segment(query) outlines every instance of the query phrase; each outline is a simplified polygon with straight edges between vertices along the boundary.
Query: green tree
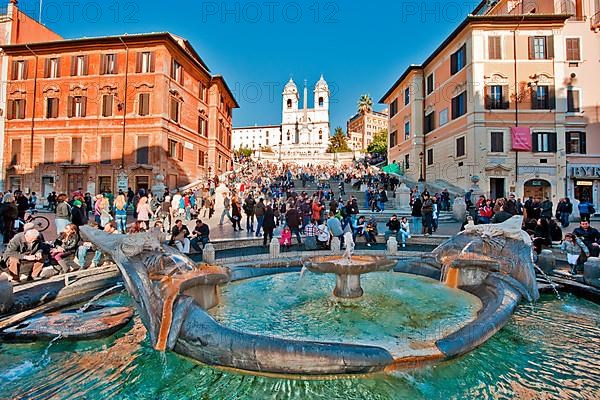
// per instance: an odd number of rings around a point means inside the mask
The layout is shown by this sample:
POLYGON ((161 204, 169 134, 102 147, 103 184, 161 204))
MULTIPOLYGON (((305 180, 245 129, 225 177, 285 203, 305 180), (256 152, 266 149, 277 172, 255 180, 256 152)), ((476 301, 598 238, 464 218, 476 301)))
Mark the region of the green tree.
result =
POLYGON ((243 156, 244 157, 249 157, 253 154, 253 150, 250 149, 246 147, 242 148, 240 148, 236 150, 234 150, 234 154, 239 157, 243 156))
POLYGON ((372 111, 373 103, 373 101, 369 94, 364 94, 359 98, 358 105, 358 111, 360 114, 364 114, 368 113, 372 111))
POLYGON ((387 129, 384 129, 374 135, 373 140, 369 145, 366 150, 370 153, 374 153, 383 154, 387 153, 388 147, 388 133, 387 129))
POLYGON ((343 131, 341 127, 337 127, 334 132, 334 135, 329 138, 329 146, 327 150, 328 153, 350 152, 351 150, 347 142, 347 137, 343 131))

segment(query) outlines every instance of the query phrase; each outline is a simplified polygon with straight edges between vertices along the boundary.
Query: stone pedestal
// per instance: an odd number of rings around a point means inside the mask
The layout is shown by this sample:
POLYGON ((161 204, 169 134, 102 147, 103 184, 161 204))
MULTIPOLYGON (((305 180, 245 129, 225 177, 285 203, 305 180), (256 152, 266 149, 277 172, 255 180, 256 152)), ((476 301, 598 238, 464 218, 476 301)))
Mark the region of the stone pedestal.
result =
POLYGON ((467 210, 466 203, 464 197, 457 197, 454 201, 453 208, 452 210, 453 216, 457 221, 462 222, 465 220, 467 214, 467 210))
POLYGON ((14 302, 13 291, 13 287, 6 277, 0 275, 0 314, 6 313, 13 306, 14 302))
POLYGON ((403 181, 396 190, 396 208, 402 212, 411 212, 410 201, 410 189, 403 181))
POLYGON ((387 244, 387 255, 396 255, 398 252, 398 243, 395 237, 393 236, 392 236, 388 239, 387 244))
POLYGON ((538 259, 537 264, 539 268, 547 274, 552 273, 556 266, 556 260, 551 250, 545 249, 538 255, 538 259))
POLYGON ((599 288, 600 288, 600 258, 594 257, 590 257, 584 265, 584 280, 586 284, 599 288))
POLYGON ((212 243, 207 243, 204 247, 203 251, 202 256, 203 261, 208 264, 214 264, 216 260, 216 254, 214 246, 212 243))
POLYGON ((335 237, 333 237, 331 241, 331 251, 334 253, 340 253, 341 251, 341 243, 339 238, 335 237))
POLYGON ((276 258, 280 257, 281 250, 279 241, 277 238, 273 238, 270 243, 269 248, 269 253, 271 258, 276 258))
POLYGON ((363 294, 363 290, 360 283, 360 275, 336 275, 336 286, 334 290, 334 296, 341 298, 360 298, 363 294))

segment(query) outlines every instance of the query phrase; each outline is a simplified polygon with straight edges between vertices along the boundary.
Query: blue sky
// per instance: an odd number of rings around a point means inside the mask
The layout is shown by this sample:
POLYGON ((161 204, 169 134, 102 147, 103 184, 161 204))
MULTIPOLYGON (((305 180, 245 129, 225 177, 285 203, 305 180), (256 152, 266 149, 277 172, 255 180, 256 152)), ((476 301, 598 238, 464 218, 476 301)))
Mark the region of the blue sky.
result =
MULTIPOLYGON (((322 72, 332 92, 331 117, 332 128, 345 125, 348 118, 355 113, 357 100, 362 93, 369 93, 376 103, 410 63, 421 63, 474 7, 475 1, 353 1, 289 1, 285 0, 231 1, 179 0, 170 2, 154 0, 42 0, 42 22, 66 38, 148 32, 167 31, 187 38, 203 58, 213 73, 223 74, 242 108, 234 112, 234 125, 277 124, 281 118, 281 92, 291 74, 299 87, 308 79, 310 92, 322 72)), ((30 15, 38 16, 39 0, 21 0, 18 5, 30 15)))

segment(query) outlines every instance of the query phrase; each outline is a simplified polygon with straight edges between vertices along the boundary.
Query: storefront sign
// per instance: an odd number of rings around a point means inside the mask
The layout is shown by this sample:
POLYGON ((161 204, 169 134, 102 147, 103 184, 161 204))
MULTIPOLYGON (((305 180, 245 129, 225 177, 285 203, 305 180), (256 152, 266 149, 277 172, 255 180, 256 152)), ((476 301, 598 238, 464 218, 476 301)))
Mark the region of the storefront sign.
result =
POLYGON ((571 177, 577 178, 600 179, 600 166, 573 166, 571 169, 571 177))

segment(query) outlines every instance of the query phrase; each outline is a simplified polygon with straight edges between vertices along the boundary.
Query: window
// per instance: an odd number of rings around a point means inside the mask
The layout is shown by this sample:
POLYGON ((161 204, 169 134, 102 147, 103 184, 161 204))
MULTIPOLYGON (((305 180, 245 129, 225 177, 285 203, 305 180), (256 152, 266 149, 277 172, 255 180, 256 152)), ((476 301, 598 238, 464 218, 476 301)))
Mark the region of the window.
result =
POLYGON ((466 155, 465 148, 465 136, 456 139, 456 157, 463 157, 466 155))
POLYGON ((100 164, 111 164, 112 158, 112 138, 110 137, 101 137, 100 144, 100 164))
POLYGON ((319 97, 318 101, 319 107, 323 107, 324 105, 324 99, 323 97, 319 97))
POLYGON ((435 111, 433 111, 426 115, 425 114, 424 127, 424 133, 426 134, 434 130, 435 128, 435 111))
POLYGON ((533 36, 529 38, 529 59, 533 60, 548 59, 553 58, 553 36, 533 36))
POLYGON ((404 128, 404 139, 405 141, 410 139, 410 121, 405 121, 404 128))
POLYGON ((581 61, 580 43, 580 39, 578 38, 567 38, 566 41, 566 60, 569 61, 581 61))
POLYGON ((490 151, 496 153, 500 153, 504 152, 504 136, 503 132, 491 132, 491 144, 490 151))
POLYGON ((445 125, 448 121, 448 109, 446 108, 442 110, 441 110, 439 114, 439 126, 441 126, 445 125))
POLYGON ((44 163, 50 164, 49 163, 54 163, 54 138, 45 138, 44 141, 44 163))
POLYGON ((534 87, 531 92, 532 98, 532 109, 555 109, 554 90, 554 86, 546 86, 540 85, 534 87))
POLYGON ((434 90, 434 74, 432 73, 427 76, 426 83, 426 91, 427 95, 431 94, 434 90))
POLYGON ((398 100, 396 99, 390 103, 390 117, 392 117, 396 115, 398 111, 398 100))
POLYGON ((566 154, 586 154, 586 132, 566 132, 566 154))
POLYGON ((432 149, 428 149, 427 152, 427 165, 433 165, 434 161, 434 150, 432 149))
POLYGON ((137 136, 137 141, 136 160, 137 164, 150 164, 149 159, 149 136, 145 135, 137 136))
POLYGON ((202 167, 204 167, 206 163, 206 154, 204 151, 200 150, 198 152, 198 165, 202 167))
POLYGON ((508 100, 508 86, 496 85, 486 86, 486 92, 485 105, 486 109, 508 109, 509 105, 508 100))
POLYGON ((532 135, 532 146, 533 152, 556 152, 557 142, 556 132, 534 132, 532 135))
POLYGON ((13 61, 12 80, 26 80, 28 75, 28 61, 24 60, 20 60, 18 61, 13 61))
POLYGON ((454 119, 458 118, 463 115, 466 114, 467 110, 467 96, 466 92, 462 92, 462 93, 452 99, 452 119, 454 119))
POLYGON ((86 111, 87 97, 83 96, 68 96, 68 118, 75 117, 86 117, 86 111))
POLYGON ((580 90, 568 86, 567 91, 567 112, 580 112, 580 90))
POLYGON ((287 101, 287 108, 290 109, 292 108, 292 101, 293 100, 289 99, 287 101))
POLYGON ((409 104, 410 102, 410 89, 408 86, 404 91, 404 104, 405 106, 409 104))
POLYGON ((46 101, 46 118, 57 118, 58 116, 58 111, 59 99, 57 98, 47 98, 46 101))
POLYGON ((11 166, 18 165, 20 164, 21 158, 21 139, 12 139, 11 142, 11 153, 10 164, 11 166))
POLYGON ((74 164, 81 164, 82 162, 82 138, 72 138, 71 143, 71 162, 74 164))
POLYGON ((81 55, 79 56, 72 56, 71 61, 71 76, 83 76, 88 75, 88 55, 81 55))
POLYGON ((8 100, 7 105, 7 119, 11 120, 12 119, 25 119, 26 103, 26 99, 15 99, 13 100, 8 100))
MULTIPOLYGON (((105 193, 112 190, 112 177, 110 176, 98 176, 98 181, 99 193, 105 193)), ((139 177, 136 177, 136 181, 137 179, 139 177)))
POLYGON ((390 134, 389 144, 390 142, 390 148, 396 146, 397 142, 397 131, 395 131, 390 134))
POLYGON ((111 94, 106 94, 102 96, 102 116, 105 117, 109 117, 113 115, 113 104, 114 96, 111 94))
POLYGON ((453 75, 465 67, 466 63, 466 45, 463 45, 459 50, 451 55, 451 75, 453 75))
POLYGON ((150 100, 150 93, 140 93, 139 95, 138 110, 138 115, 142 116, 146 116, 150 114, 149 112, 150 100))
POLYGON ((106 54, 101 56, 100 74, 116 74, 117 72, 116 58, 116 54, 106 54))
POLYGON ((410 154, 406 154, 404 158, 404 166, 406 170, 408 170, 410 166, 410 154))
POLYGON ((60 74, 59 71, 59 58, 48 58, 45 60, 44 71, 44 77, 47 78, 58 78, 60 74))
POLYGON ((491 60, 498 60, 502 59, 501 46, 501 37, 499 36, 489 36, 488 39, 488 58, 491 60))
POLYGON ((207 121, 203 116, 199 116, 198 119, 198 132, 200 136, 207 137, 207 121))
POLYGON ((154 72, 155 68, 155 60, 153 52, 138 52, 136 56, 136 73, 149 73, 154 72))
POLYGON ((200 81, 199 86, 199 99, 204 102, 206 102, 207 98, 207 89, 204 83, 200 81))
POLYGON ((177 123, 179 122, 180 112, 180 103, 177 99, 173 98, 171 98, 170 103, 170 119, 175 122, 177 123))
POLYGON ((168 144, 168 155, 170 158, 174 158, 180 160, 178 161, 183 161, 183 144, 171 139, 169 139, 168 144))
POLYGON ((179 84, 183 84, 183 68, 181 64, 180 64, 175 60, 173 60, 172 63, 171 74, 171 78, 178 82, 179 84))

